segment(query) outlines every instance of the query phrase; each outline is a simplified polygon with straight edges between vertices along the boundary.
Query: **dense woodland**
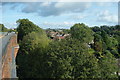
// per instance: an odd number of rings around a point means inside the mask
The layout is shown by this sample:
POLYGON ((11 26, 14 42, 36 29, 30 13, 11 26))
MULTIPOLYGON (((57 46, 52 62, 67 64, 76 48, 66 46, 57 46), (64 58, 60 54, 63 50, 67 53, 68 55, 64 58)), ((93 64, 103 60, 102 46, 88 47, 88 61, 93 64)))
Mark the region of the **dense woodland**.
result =
POLYGON ((120 25, 110 26, 101 26, 89 27, 83 23, 79 23, 75 24, 69 29, 62 29, 64 34, 65 33, 69 33, 70 35, 71 36, 64 38, 66 39, 58 40, 51 40, 46 32, 46 31, 51 30, 56 31, 56 29, 48 29, 44 30, 27 19, 20 19, 16 22, 20 24, 17 28, 18 36, 18 40, 20 48, 17 57, 16 62, 17 60, 17 74, 19 78, 61 78, 70 78, 74 79, 79 78, 107 78, 105 79, 114 78, 118 78, 118 74, 116 73, 120 72, 119 67, 117 64, 117 59, 119 59, 120 57, 120 25))

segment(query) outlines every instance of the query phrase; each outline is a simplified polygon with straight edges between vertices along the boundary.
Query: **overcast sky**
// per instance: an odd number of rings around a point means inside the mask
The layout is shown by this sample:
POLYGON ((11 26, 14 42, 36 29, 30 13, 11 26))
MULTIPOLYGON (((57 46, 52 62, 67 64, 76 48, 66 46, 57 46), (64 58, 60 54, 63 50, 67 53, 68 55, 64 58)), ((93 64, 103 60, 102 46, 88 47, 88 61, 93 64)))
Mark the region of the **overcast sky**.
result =
POLYGON ((78 23, 84 23, 89 26, 91 27, 93 26, 110 25, 114 25, 118 24, 118 3, 116 2, 81 2, 28 2, 24 3, 12 2, 7 3, 3 2, 5 3, 0 4, 0 12, 2 9, 2 19, 0 19, 0 23, 2 23, 8 28, 12 28, 16 27, 16 20, 26 18, 33 22, 37 25, 41 27, 42 28, 70 28, 73 24, 78 23))

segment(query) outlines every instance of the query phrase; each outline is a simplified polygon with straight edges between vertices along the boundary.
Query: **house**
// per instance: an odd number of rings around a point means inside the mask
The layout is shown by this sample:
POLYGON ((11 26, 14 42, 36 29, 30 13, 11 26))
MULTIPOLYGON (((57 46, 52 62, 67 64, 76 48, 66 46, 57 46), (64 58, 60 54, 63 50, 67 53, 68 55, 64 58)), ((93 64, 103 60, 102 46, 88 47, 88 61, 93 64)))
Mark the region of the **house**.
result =
POLYGON ((70 36, 70 34, 66 34, 61 30, 56 31, 50 30, 45 32, 47 33, 47 34, 50 39, 55 40, 59 40, 64 39, 68 36, 70 36))

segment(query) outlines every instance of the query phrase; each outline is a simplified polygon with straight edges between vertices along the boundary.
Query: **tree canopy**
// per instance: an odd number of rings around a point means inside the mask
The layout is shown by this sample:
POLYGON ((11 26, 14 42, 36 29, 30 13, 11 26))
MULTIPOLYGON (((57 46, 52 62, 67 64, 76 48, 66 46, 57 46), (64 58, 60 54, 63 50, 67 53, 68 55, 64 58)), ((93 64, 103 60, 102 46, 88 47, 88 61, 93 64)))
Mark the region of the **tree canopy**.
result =
POLYGON ((88 43, 92 41, 93 39, 93 32, 89 27, 82 23, 80 24, 81 23, 77 24, 76 24, 72 26, 70 30, 71 30, 70 33, 71 31, 71 36, 74 38, 78 39, 82 42, 84 42, 88 43))
POLYGON ((18 40, 22 40, 23 38, 23 37, 32 32, 41 32, 42 35, 44 32, 42 29, 27 19, 18 19, 20 20, 16 21, 19 25, 17 28, 18 34, 18 40))
MULTIPOLYGON (((19 25, 17 29, 18 33, 18 38, 20 47, 17 58, 17 63, 18 67, 17 68, 18 77, 21 78, 57 78, 64 79, 69 78, 73 79, 84 78, 103 78, 107 79, 112 78, 116 78, 119 76, 114 72, 118 72, 118 68, 117 64, 116 59, 120 57, 120 52, 119 54, 120 46, 119 39, 120 41, 119 33, 119 29, 118 25, 114 26, 107 26, 93 27, 91 28, 82 23, 81 24, 79 23, 74 25, 69 29, 71 30, 64 30, 64 33, 70 34, 70 36, 62 40, 50 40, 44 30, 27 19, 21 19, 17 21, 19 25)), ((49 29, 47 29, 47 31, 52 31, 49 29)), ((53 30, 56 31, 60 31, 58 30, 53 30)))

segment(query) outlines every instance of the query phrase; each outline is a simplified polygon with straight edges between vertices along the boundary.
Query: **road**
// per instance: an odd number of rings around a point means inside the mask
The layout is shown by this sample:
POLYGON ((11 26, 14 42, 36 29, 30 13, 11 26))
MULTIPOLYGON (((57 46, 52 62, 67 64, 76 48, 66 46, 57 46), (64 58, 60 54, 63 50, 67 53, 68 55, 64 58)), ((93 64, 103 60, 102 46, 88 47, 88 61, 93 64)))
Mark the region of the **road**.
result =
POLYGON ((6 54, 4 54, 6 49, 7 45, 8 44, 11 37, 11 36, 15 35, 15 33, 11 33, 7 34, 8 33, 4 34, 2 38, 0 38, 0 54, 2 54, 2 56, 6 54))
MULTIPOLYGON (((5 55, 6 48, 10 40, 11 36, 15 35, 15 33, 1 33, 0 31, 0 80, 1 80, 2 76, 1 77, 2 73, 2 56, 5 55)), ((12 74, 15 74, 15 69, 14 71, 13 69, 14 73, 13 71, 12 74)))

